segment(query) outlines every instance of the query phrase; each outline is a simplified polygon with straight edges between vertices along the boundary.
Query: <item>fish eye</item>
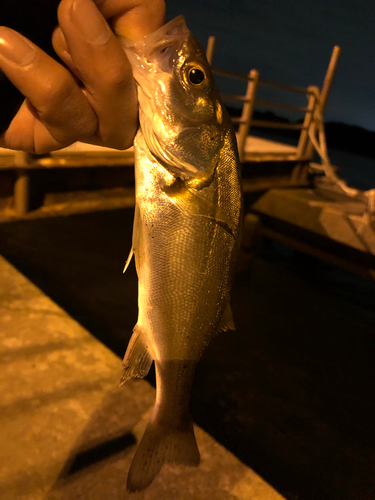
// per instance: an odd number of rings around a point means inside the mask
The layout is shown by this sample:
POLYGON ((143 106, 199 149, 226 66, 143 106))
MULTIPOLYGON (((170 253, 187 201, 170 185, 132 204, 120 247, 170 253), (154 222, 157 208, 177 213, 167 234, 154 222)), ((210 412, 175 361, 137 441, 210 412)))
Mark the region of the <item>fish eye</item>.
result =
POLYGON ((191 84, 192 83, 194 85, 199 85, 203 82, 205 78, 205 74, 204 73, 201 69, 194 67, 192 68, 191 68, 188 74, 188 78, 191 84))
POLYGON ((197 62, 190 62, 183 67, 183 71, 182 73, 183 79, 186 85, 194 86, 197 87, 201 87, 205 86, 209 83, 209 79, 207 77, 207 71, 204 66, 197 62))

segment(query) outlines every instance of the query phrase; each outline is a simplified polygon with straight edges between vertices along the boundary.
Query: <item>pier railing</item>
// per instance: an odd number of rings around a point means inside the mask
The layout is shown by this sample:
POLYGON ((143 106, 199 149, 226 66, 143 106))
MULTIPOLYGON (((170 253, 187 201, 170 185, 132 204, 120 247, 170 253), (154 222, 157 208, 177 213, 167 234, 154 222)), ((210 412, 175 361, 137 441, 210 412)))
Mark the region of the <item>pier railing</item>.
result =
POLYGON ((242 109, 240 117, 232 117, 234 124, 238 126, 237 141, 241 161, 277 161, 286 160, 305 161, 310 159, 312 152, 307 155, 307 148, 309 140, 309 130, 311 126, 315 109, 318 102, 319 91, 317 87, 302 88, 281 84, 260 78, 259 72, 253 68, 247 76, 212 68, 213 74, 222 76, 231 79, 244 80, 248 82, 245 94, 241 95, 222 93, 221 97, 225 103, 241 103, 242 109), (259 141, 250 138, 250 131, 253 127, 269 129, 296 130, 300 132, 298 145, 294 147, 280 143, 281 147, 277 148, 274 141, 270 142, 267 150, 267 143, 262 142, 264 149, 259 151, 259 141), (306 95, 307 105, 303 106, 261 99, 256 98, 257 90, 263 85, 306 95), (279 109, 304 113, 303 122, 296 123, 258 119, 254 119, 254 110, 261 107, 270 110, 279 109), (257 149, 251 148, 251 140, 257 149))
POLYGON ((290 161, 311 161, 314 149, 310 139, 315 116, 322 116, 324 111, 340 52, 340 48, 335 45, 321 91, 317 86, 302 87, 285 84, 262 78, 256 69, 251 70, 247 75, 216 68, 212 64, 215 42, 215 37, 209 37, 206 54, 214 75, 231 80, 237 80, 247 82, 246 91, 242 94, 233 94, 221 93, 222 98, 225 103, 240 103, 242 107, 241 117, 232 117, 234 124, 238 126, 237 139, 241 162, 252 161, 290 161), (295 147, 272 141, 260 141, 250 136, 250 128, 255 128, 287 130, 293 130, 299 132, 298 143, 295 147), (306 106, 270 100, 258 99, 257 94, 261 86, 270 87, 285 92, 306 96, 306 106), (303 113, 303 118, 299 122, 293 122, 258 119, 254 118, 254 110, 260 108, 271 110, 283 110, 303 113))
MULTIPOLYGON (((241 116, 233 117, 233 121, 238 128, 237 133, 237 140, 241 162, 285 161, 309 162, 314 154, 314 148, 310 139, 315 115, 322 116, 337 63, 340 50, 337 46, 333 51, 328 71, 321 90, 317 87, 303 88, 276 82, 261 78, 257 70, 253 69, 246 75, 212 67, 212 72, 216 75, 235 80, 240 80, 246 82, 246 91, 242 94, 222 94, 223 101, 227 103, 239 103, 241 107, 241 116), (257 99, 257 92, 260 86, 267 86, 297 94, 305 94, 307 101, 306 106, 302 106, 267 100, 257 99), (257 127, 267 129, 279 129, 299 131, 298 146, 292 146, 282 143, 253 137, 250 133, 251 128, 257 127), (304 117, 301 123, 292 123, 258 119, 254 118, 255 107, 260 107, 268 109, 280 109, 304 113, 304 117)), ((0 150, 0 170, 15 170, 16 174, 13 190, 13 210, 18 215, 26 214, 29 210, 30 190, 30 170, 35 169, 94 167, 102 166, 108 167, 132 165, 134 161, 133 149, 120 151, 104 148, 86 146, 78 144, 81 148, 75 145, 64 150, 53 152, 49 155, 37 156, 22 152, 16 152, 8 150, 0 150)), ((207 50, 208 60, 212 62, 214 43, 214 38, 210 37, 207 50)))

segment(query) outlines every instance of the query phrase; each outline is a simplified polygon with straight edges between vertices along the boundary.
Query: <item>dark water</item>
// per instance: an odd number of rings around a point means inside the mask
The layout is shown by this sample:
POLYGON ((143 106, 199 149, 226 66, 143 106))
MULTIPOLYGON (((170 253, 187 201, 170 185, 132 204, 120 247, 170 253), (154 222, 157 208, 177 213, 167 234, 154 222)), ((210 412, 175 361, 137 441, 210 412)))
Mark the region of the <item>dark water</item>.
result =
POLYGON ((348 185, 357 189, 364 190, 374 189, 375 185, 375 158, 369 158, 333 149, 329 149, 329 154, 332 164, 338 167, 338 175, 346 181, 348 185))
MULTIPOLYGON (((198 366, 192 396, 192 411, 195 421, 290 500, 373 500, 375 488, 375 437, 374 426, 375 396, 375 284, 275 244, 267 243, 254 261, 251 267, 237 276, 232 295, 233 310, 237 331, 220 335, 211 342, 198 366)), ((132 209, 4 224, 0 226, 0 251, 4 256, 119 356, 123 355, 137 316, 137 281, 133 265, 124 276, 121 271, 131 243, 132 209)))

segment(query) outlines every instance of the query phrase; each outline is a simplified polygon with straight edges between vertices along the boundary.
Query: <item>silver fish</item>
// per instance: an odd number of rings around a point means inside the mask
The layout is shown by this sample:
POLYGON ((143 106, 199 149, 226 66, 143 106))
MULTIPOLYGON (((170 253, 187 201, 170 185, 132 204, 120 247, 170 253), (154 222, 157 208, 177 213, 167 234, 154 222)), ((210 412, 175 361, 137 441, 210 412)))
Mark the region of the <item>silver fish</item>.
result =
POLYGON ((183 16, 179 16, 139 42, 133 43, 122 40, 125 51, 131 63, 138 90, 140 125, 134 144, 135 152, 136 200, 132 248, 126 268, 134 252, 139 283, 138 300, 139 309, 138 320, 124 358, 122 384, 131 378, 145 376, 154 360, 156 372, 156 401, 152 414, 129 471, 127 485, 129 491, 141 490, 149 485, 165 463, 199 465, 200 457, 189 412, 189 398, 195 366, 208 342, 217 332, 234 328, 229 298, 236 256, 239 248, 242 205, 240 170, 236 141, 230 119, 220 100, 204 53, 186 26, 183 16))

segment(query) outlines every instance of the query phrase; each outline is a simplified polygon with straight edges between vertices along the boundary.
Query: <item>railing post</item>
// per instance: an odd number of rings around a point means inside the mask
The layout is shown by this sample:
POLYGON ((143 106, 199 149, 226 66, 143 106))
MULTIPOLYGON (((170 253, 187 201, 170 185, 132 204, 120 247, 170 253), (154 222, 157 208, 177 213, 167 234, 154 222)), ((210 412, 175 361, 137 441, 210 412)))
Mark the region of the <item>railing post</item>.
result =
POLYGON ((245 97, 245 101, 243 106, 241 118, 241 122, 239 126, 237 137, 237 141, 240 160, 242 162, 244 161, 245 153, 245 147, 246 139, 249 133, 250 125, 253 112, 256 91, 259 79, 259 73, 256 69, 252 69, 249 74, 249 79, 245 97))
POLYGON ((332 53, 330 61, 325 78, 323 84, 320 96, 320 102, 322 115, 328 98, 329 93, 333 80, 336 69, 337 63, 340 55, 341 49, 339 46, 335 46, 332 53))
MULTIPOLYGON (((319 95, 319 88, 311 85, 308 89, 309 94, 307 110, 304 118, 303 125, 300 136, 297 148, 296 156, 296 160, 305 159, 307 147, 309 139, 309 130, 312 123, 313 118, 316 104, 317 104, 317 99, 319 95)), ((312 150, 309 155, 312 156, 312 150)))
POLYGON ((14 210, 17 215, 25 215, 29 211, 30 189, 30 181, 28 172, 26 168, 25 168, 29 161, 29 154, 21 151, 15 151, 15 161, 17 178, 15 183, 14 190, 14 210))
POLYGON ((213 55, 215 44, 215 36, 210 36, 208 39, 206 54, 207 60, 210 66, 212 65, 213 55))
MULTIPOLYGON (((323 115, 334 76, 341 50, 340 46, 334 46, 334 47, 329 64, 327 71, 319 97, 318 101, 316 104, 313 118, 317 118, 323 120, 323 115)), ((309 157, 313 155, 314 150, 314 146, 310 141, 306 149, 306 156, 309 157)))

